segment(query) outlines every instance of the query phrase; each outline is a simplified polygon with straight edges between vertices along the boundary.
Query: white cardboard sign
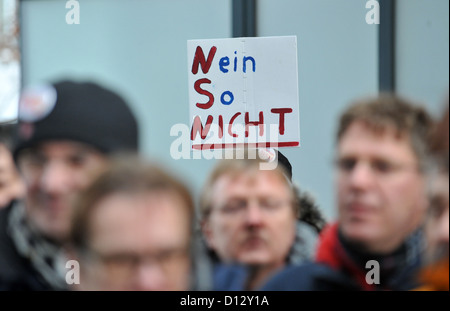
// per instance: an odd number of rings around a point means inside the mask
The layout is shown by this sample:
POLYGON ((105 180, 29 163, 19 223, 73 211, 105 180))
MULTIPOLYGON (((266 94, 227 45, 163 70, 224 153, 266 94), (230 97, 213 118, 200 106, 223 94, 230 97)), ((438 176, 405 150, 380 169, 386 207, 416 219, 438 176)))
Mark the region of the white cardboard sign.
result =
POLYGON ((297 40, 295 36, 242 38, 197 40, 189 40, 187 44, 191 144, 193 149, 215 149, 234 148, 243 146, 256 147, 291 147, 300 145, 297 58, 297 40))
POLYGON ((18 114, 18 108, 20 88, 20 67, 19 62, 12 62, 2 63, 0 59, 0 124, 9 123, 13 123, 17 122, 18 114))

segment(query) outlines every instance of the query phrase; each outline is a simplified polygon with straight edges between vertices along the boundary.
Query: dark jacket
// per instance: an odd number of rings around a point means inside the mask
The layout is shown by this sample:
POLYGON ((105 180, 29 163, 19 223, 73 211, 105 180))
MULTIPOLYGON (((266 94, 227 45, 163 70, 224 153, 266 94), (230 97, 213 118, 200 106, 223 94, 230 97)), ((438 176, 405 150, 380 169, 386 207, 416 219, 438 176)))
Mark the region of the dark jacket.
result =
POLYGON ((10 219, 12 211, 15 207, 16 201, 0 211, 0 290, 21 291, 45 291, 54 289, 42 276, 33 265, 29 259, 20 254, 12 236, 12 231, 10 219))
MULTIPOLYGON (((249 267, 244 265, 236 264, 229 264, 221 263, 212 256, 211 272, 212 282, 210 290, 229 291, 238 291, 245 290, 245 286, 249 276, 249 267)), ((297 265, 313 259, 318 235, 315 229, 307 223, 300 221, 298 221, 295 241, 290 250, 286 263, 288 265, 297 265)))
POLYGON ((314 262, 308 262, 301 265, 295 266, 289 266, 284 269, 267 282, 260 290, 263 291, 344 291, 346 290, 357 291, 362 289, 360 287, 343 273, 335 270, 326 265, 321 264, 314 262))
POLYGON ((377 255, 364 253, 348 244, 338 232, 337 223, 325 229, 320 238, 317 257, 315 261, 296 267, 290 267, 282 271, 271 279, 261 288, 262 290, 305 291, 334 290, 410 290, 418 287, 417 274, 420 268, 423 245, 423 235, 421 230, 416 231, 395 251, 388 255, 377 255), (379 278, 376 282, 372 277, 373 266, 366 267, 366 263, 370 260, 376 260, 379 264, 379 278))

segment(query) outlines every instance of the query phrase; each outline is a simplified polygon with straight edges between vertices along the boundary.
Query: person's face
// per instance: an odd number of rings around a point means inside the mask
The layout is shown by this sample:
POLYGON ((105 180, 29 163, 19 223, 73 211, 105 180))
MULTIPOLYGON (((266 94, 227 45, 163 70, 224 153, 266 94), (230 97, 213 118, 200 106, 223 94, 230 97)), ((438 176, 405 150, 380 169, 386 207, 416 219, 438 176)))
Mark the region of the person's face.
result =
POLYGON ((80 264, 81 271, 80 280, 80 285, 83 290, 173 290, 180 291, 189 289, 190 267, 189 247, 190 239, 190 231, 189 216, 184 202, 176 195, 170 192, 153 192, 144 194, 132 194, 118 193, 109 195, 100 201, 96 206, 90 221, 89 246, 80 264))
POLYGON ((43 142, 36 147, 21 152, 19 156, 19 167, 26 185, 26 203, 27 217, 40 232, 49 238, 60 241, 67 237, 70 227, 70 222, 74 197, 89 184, 93 176, 106 162, 104 155, 84 144, 66 141, 43 142))
POLYGON ((368 251, 380 253, 391 252, 401 244, 404 239, 416 229, 422 220, 427 205, 424 184, 424 179, 419 169, 418 160, 413 151, 408 138, 403 136, 398 137, 393 129, 388 129, 381 133, 376 133, 363 123, 356 121, 348 128, 339 141, 337 152, 337 193, 340 230, 347 239, 364 245, 368 251))
POLYGON ((428 245, 428 260, 432 262, 436 261, 440 259, 449 257, 449 177, 448 173, 441 173, 437 179, 432 182, 432 187, 431 202, 428 216, 426 224, 426 230, 428 245))
POLYGON ((227 262, 237 262, 251 265, 280 267, 284 264, 290 248, 294 242, 295 234, 296 215, 293 209, 293 198, 287 182, 278 172, 266 170, 267 171, 245 171, 236 175, 226 174, 218 178, 213 187, 212 199, 213 198, 211 211, 203 226, 204 233, 209 245, 218 255, 221 260, 227 262))

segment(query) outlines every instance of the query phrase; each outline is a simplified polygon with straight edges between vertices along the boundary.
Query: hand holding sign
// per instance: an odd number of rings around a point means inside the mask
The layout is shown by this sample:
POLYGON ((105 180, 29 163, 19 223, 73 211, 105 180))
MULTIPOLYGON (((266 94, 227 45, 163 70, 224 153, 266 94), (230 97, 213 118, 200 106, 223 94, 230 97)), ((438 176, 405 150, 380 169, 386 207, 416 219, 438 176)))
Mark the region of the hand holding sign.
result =
POLYGON ((276 147, 299 146, 298 78, 297 73, 297 46, 296 37, 243 38, 188 41, 189 91, 191 130, 191 141, 193 149, 211 149, 232 148, 241 146, 260 147, 276 147))

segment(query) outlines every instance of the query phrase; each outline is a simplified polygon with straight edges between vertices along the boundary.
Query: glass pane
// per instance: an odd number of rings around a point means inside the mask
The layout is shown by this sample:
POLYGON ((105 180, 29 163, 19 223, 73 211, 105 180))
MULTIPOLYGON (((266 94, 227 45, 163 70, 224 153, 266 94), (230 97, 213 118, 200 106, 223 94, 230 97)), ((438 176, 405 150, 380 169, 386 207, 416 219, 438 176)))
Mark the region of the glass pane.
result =
POLYGON ((194 39, 231 38, 232 22, 232 0, 99 0, 79 1, 79 24, 70 22, 76 17, 66 5, 67 1, 37 1, 21 0, 21 23, 22 81, 24 87, 35 84, 62 79, 92 80, 114 89, 129 101, 139 120, 141 131, 141 150, 145 153, 163 160, 165 164, 194 181, 195 190, 200 190, 204 177, 215 162, 206 160, 172 159, 170 152, 171 144, 178 138, 169 134, 174 124, 189 124, 187 40, 194 39))

